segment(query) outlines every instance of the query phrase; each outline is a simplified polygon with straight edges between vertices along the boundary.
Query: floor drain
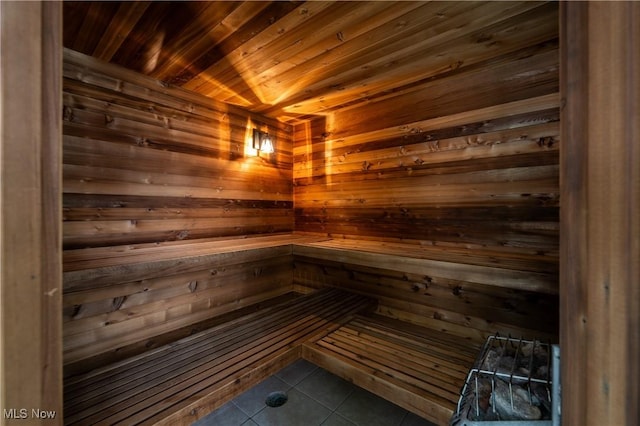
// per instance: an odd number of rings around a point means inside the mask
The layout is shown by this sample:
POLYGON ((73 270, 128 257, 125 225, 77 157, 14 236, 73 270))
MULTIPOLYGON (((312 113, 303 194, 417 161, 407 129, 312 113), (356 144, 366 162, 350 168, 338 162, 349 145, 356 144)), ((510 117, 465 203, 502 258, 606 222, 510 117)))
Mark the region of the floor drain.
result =
POLYGON ((280 391, 276 391, 269 394, 266 398, 265 402, 267 406, 272 407, 279 407, 283 405, 287 402, 288 398, 287 394, 284 392, 280 391))

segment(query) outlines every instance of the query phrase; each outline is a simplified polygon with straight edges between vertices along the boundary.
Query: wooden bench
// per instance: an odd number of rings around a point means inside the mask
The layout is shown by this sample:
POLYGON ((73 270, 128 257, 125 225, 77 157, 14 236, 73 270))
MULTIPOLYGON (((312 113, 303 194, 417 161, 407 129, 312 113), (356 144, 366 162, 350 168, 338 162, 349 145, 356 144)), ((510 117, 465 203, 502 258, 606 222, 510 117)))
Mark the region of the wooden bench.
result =
POLYGON ((316 341, 310 341, 304 344, 302 352, 303 358, 422 417, 443 426, 448 424, 456 406, 463 383, 480 349, 479 345, 433 330, 373 314, 359 315, 338 329, 316 341))
POLYGON ((273 307, 248 315, 137 356, 65 381, 65 424, 73 425, 142 424, 188 425, 301 356, 301 344, 307 341, 314 341, 335 330, 358 313, 374 306, 373 299, 335 289, 326 289, 297 298, 295 302, 273 307))
POLYGON ((480 343, 484 342, 486 337, 495 333, 548 341, 557 341, 559 304, 558 295, 558 259, 556 253, 538 253, 525 248, 471 247, 433 245, 410 242, 355 239, 330 239, 325 241, 306 242, 302 241, 293 245, 294 263, 294 288, 336 287, 374 297, 379 301, 379 314, 423 326, 480 343))
POLYGON ((64 252, 63 303, 65 376, 73 375, 101 365, 105 365, 192 334, 196 325, 235 311, 258 308, 292 291, 292 243, 310 241, 309 237, 286 234, 274 234, 239 238, 189 240, 69 250, 64 252))
POLYGON ((379 301, 376 314, 361 315, 319 341, 305 343, 303 350, 304 358, 439 425, 448 425, 457 403, 462 385, 487 336, 496 333, 555 341, 557 337, 558 287, 556 254, 532 252, 526 249, 424 245, 398 241, 380 241, 357 239, 332 239, 315 242, 302 242, 294 245, 294 284, 299 287, 335 287, 374 297, 379 301))
POLYGON ((108 279, 97 272, 106 274, 115 272, 119 273, 123 269, 130 273, 143 274, 142 266, 152 263, 152 267, 160 266, 167 267, 181 263, 186 259, 194 259, 206 261, 208 256, 217 256, 225 254, 236 254, 241 252, 282 247, 289 247, 293 244, 316 241, 326 239, 292 234, 274 234, 248 237, 218 238, 175 241, 156 243, 146 243, 72 250, 64 250, 63 259, 65 275, 65 288, 83 288, 80 283, 86 278, 96 279, 95 275, 108 279))
MULTIPOLYGON (((518 316, 556 296, 556 290, 551 284, 553 259, 523 253, 511 259, 495 257, 488 253, 458 248, 440 249, 388 242, 337 240, 299 235, 276 235, 225 241, 219 240, 141 245, 65 253, 65 291, 83 296, 86 285, 96 286, 96 293, 104 286, 119 287, 113 284, 114 276, 129 280, 145 280, 149 274, 187 274, 230 259, 248 265, 266 255, 296 258, 292 289, 305 292, 317 287, 321 290, 243 315, 181 340, 65 380, 65 424, 189 424, 295 360, 304 358, 439 425, 448 425, 464 380, 488 331, 499 323, 483 322, 455 310, 474 299, 465 292, 488 289, 479 300, 497 306, 503 291, 514 301, 518 291, 524 290, 518 316), (362 313, 375 305, 371 296, 378 301, 377 313, 362 313), (542 302, 528 301, 528 293, 536 293, 542 302), (531 266, 530 274, 522 271, 521 261, 531 266), (314 268, 306 281, 307 268, 314 268)), ((496 319, 512 318, 515 313, 496 311, 496 319)), ((502 323, 502 328, 519 330, 519 324, 502 323)))
POLYGON ((515 248, 501 249, 496 248, 422 245, 415 243, 383 241, 359 239, 325 239, 313 241, 298 240, 294 246, 294 254, 320 259, 325 259, 365 266, 375 265, 380 268, 399 269, 408 273, 422 274, 426 271, 433 276, 439 276, 446 279, 467 280, 489 286, 536 292, 546 294, 558 294, 557 280, 558 268, 558 259, 555 253, 545 255, 515 248))

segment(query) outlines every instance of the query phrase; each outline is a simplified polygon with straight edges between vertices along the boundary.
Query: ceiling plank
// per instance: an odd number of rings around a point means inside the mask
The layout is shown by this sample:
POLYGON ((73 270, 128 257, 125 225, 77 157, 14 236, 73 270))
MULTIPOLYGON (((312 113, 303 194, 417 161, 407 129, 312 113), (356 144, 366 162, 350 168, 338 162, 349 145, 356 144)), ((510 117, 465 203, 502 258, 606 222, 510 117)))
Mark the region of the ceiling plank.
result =
POLYGON ((158 36, 158 31, 162 22, 169 12, 171 2, 151 2, 145 13, 138 22, 133 30, 118 50, 113 56, 110 62, 118 64, 135 71, 140 72, 142 68, 140 63, 143 52, 153 38, 158 36))
MULTIPOLYGON (((219 70, 221 74, 218 80, 223 79, 229 85, 222 87, 212 81, 201 85, 197 89, 200 93, 234 103, 260 92, 255 89, 262 86, 260 81, 297 66, 344 43, 346 39, 354 37, 376 28, 381 24, 402 14, 413 10, 420 6, 423 2, 344 2, 338 8, 335 4, 318 12, 315 16, 297 27, 288 29, 283 36, 266 44, 255 51, 241 57, 234 58, 233 68, 226 67, 219 70), (244 81, 249 81, 248 86, 244 81)), ((268 104, 272 101, 262 95, 260 103, 268 104)), ((302 9, 300 13, 309 14, 309 10, 302 9)), ((260 108, 262 105, 251 105, 252 108, 260 108)))
MULTIPOLYGON (((429 41, 449 28, 462 27, 464 22, 468 21, 467 14, 477 10, 476 14, 481 14, 480 4, 472 2, 432 2, 392 19, 372 30, 351 38, 333 50, 327 51, 289 70, 261 83, 271 91, 280 93, 279 101, 291 104, 320 94, 313 90, 322 87, 325 82, 329 81, 329 90, 332 91, 341 86, 338 76, 346 72, 372 73, 367 69, 370 62, 378 60, 416 43, 434 43, 429 41)), ((399 2, 397 8, 404 3, 399 2)))
MULTIPOLYGON (((298 27, 307 23, 312 27, 312 23, 318 13, 332 5, 327 2, 309 2, 299 6, 277 21, 273 22, 262 31, 231 51, 225 52, 224 60, 216 62, 202 72, 195 78, 184 85, 186 89, 199 91, 207 84, 209 92, 218 90, 233 94, 226 83, 231 78, 238 75, 238 64, 252 55, 260 55, 266 57, 262 50, 269 44, 298 27), (219 84, 225 82, 224 87, 219 84)), ((211 97, 218 97, 220 93, 210 93, 211 97)), ((256 95, 256 91, 251 88, 252 95, 256 95)))
POLYGON ((246 2, 242 3, 234 2, 211 2, 207 8, 183 30, 181 36, 165 46, 159 66, 150 75, 155 78, 179 85, 183 82, 184 78, 175 77, 180 75, 209 51, 224 41, 248 21, 252 19, 269 5, 269 2, 246 2))
POLYGON ((317 95, 312 98, 294 103, 297 99, 292 99, 282 104, 283 109, 292 112, 309 113, 328 112, 339 108, 358 99, 364 101, 373 95, 398 88, 410 83, 436 76, 463 66, 467 66, 514 51, 523 46, 532 45, 553 39, 557 36, 558 27, 557 20, 550 20, 547 10, 536 9, 526 13, 526 18, 515 22, 507 20, 490 25, 468 34, 463 34, 442 44, 434 45, 429 38, 423 42, 407 43, 404 48, 395 45, 396 51, 366 63, 366 68, 354 66, 342 73, 338 73, 315 84, 306 85, 307 90, 317 95))
POLYGON ((142 1, 134 2, 122 2, 117 11, 93 52, 92 56, 96 57, 105 61, 110 61, 113 56, 120 47, 149 6, 150 2, 142 1))
POLYGON ((76 37, 73 42, 72 49, 86 54, 90 54, 97 43, 101 35, 104 31, 115 12, 116 3, 108 2, 91 2, 89 7, 86 12, 86 15, 82 16, 82 23, 76 37))
POLYGON ((65 46, 150 76, 165 84, 175 86, 287 122, 347 109, 379 100, 483 63, 557 39, 558 6, 555 2, 526 0, 493 2, 409 1, 242 1, 232 2, 220 0, 207 2, 193 1, 103 2, 65 3, 65 46))
MULTIPOLYGON (((332 8, 321 11, 313 19, 313 26, 304 25, 305 28, 296 28, 264 46, 255 54, 240 58, 234 65, 239 77, 235 81, 241 80, 249 82, 249 87, 256 88, 265 87, 259 84, 262 73, 269 70, 274 66, 290 63, 292 58, 298 55, 301 62, 320 53, 315 46, 321 41, 328 39, 331 47, 343 42, 347 29, 369 19, 378 12, 389 8, 389 4, 384 2, 373 2, 364 7, 358 2, 342 2, 332 8)), ((260 91, 262 102, 270 104, 273 98, 260 91)), ((236 86, 232 82, 230 87, 238 93, 236 86)))

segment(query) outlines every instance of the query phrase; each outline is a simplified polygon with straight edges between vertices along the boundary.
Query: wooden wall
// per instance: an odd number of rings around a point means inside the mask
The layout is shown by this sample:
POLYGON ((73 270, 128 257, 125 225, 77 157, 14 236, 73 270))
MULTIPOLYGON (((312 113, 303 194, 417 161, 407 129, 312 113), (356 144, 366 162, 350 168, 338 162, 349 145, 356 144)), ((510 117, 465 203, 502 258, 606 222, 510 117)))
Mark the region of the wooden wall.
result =
POLYGON ((296 283, 303 286, 339 285, 382 296, 384 313, 460 333, 470 328, 484 332, 498 331, 557 338, 558 319, 559 173, 559 125, 558 40, 556 36, 539 43, 472 66, 459 68, 362 106, 354 106, 296 126, 294 148, 295 231, 338 238, 406 243, 407 254, 428 247, 451 259, 451 269, 467 264, 483 264, 526 273, 545 282, 543 291, 535 292, 475 282, 460 268, 454 279, 435 276, 425 267, 422 276, 384 268, 361 268, 341 261, 329 262, 297 257, 295 274, 296 283))
POLYGON ((166 88, 159 82, 126 70, 107 65, 71 50, 65 50, 64 75, 64 244, 66 249, 76 248, 280 232, 289 232, 293 229, 291 185, 291 127, 182 90, 166 88), (277 133, 277 153, 270 158, 255 158, 249 140, 253 126, 277 133))
POLYGON ((292 199, 292 127, 183 90, 169 87, 160 82, 66 49, 64 55, 63 240, 65 252, 64 333, 65 361, 74 362, 107 351, 115 351, 123 345, 132 344, 229 310, 241 307, 290 290, 291 254, 280 251, 265 254, 263 258, 252 256, 225 257, 197 267, 147 271, 146 275, 133 277, 116 265, 106 273, 95 261, 123 251, 162 245, 170 246, 192 241, 212 241, 291 232, 293 228, 292 199), (254 126, 276 134, 276 154, 257 157, 250 140, 254 126), (81 282, 71 278, 76 269, 98 268, 81 282))

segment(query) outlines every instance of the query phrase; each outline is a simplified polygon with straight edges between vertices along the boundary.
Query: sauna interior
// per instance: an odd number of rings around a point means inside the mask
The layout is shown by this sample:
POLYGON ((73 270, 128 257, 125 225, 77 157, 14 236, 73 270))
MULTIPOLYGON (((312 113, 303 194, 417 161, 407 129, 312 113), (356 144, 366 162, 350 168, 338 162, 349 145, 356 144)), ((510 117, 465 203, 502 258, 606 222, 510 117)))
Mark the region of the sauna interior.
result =
MULTIPOLYGON (((568 163, 562 132, 588 141, 591 127, 563 130, 566 94, 589 78, 606 78, 579 68, 593 66, 577 48, 594 42, 584 35, 595 29, 597 20, 624 16, 628 25, 603 27, 602 32, 631 31, 637 42, 638 5, 622 2, 615 6, 549 2, 224 1, 202 2, 84 2, 40 3, 33 26, 42 29, 37 42, 61 51, 36 63, 59 67, 60 203, 61 288, 57 296, 61 307, 60 352, 65 424, 190 424, 281 368, 302 357, 436 424, 448 426, 466 376, 487 337, 496 334, 556 344, 582 316, 562 294, 561 275, 581 277, 562 259, 561 231, 581 224, 567 217, 578 198, 565 195, 568 163), (273 150, 254 144, 254 131, 267 133, 273 150), (576 71, 562 84, 561 72, 569 60, 576 71), (560 43, 566 37, 578 53, 560 43)), ((638 171, 622 169, 631 199, 625 222, 637 231, 638 171)), ((613 416, 604 410, 593 417, 630 425, 639 417, 636 406, 613 416)), ((618 342, 636 341, 637 320, 610 317, 607 321, 628 324, 618 342)), ((627 303, 621 314, 638 305, 637 280, 629 279, 627 303)), ((597 85, 571 99, 598 101, 597 85)), ((638 388, 616 372, 627 394, 638 396, 638 388)), ((572 388, 585 401, 600 391, 586 386, 584 391, 572 388)), ((577 414, 563 424, 593 424, 577 414)), ((638 149, 622 144, 628 158, 638 158, 638 149)), ((570 366, 566 377, 590 382, 570 366)), ((633 64, 619 72, 637 69, 638 55, 624 57, 633 64)), ((624 396, 600 405, 625 407, 624 396)), ((602 43, 597 53, 615 55, 617 51, 602 43)), ((626 345, 628 357, 638 353, 637 342, 626 345)), ((581 333, 562 338, 578 347, 581 333)), ((605 114, 584 125, 607 124, 605 114)), ((638 253, 636 236, 629 240, 630 253, 638 253)), ((637 97, 622 95, 627 105, 637 105, 637 97)), ((578 236, 566 243, 580 252, 578 236)), ((2 6, 8 23, 13 6, 2 6)), ((637 123, 624 130, 638 136, 637 123)), ((637 265, 625 269, 635 279, 637 265)), ((574 401, 574 414, 583 412, 574 401)))

